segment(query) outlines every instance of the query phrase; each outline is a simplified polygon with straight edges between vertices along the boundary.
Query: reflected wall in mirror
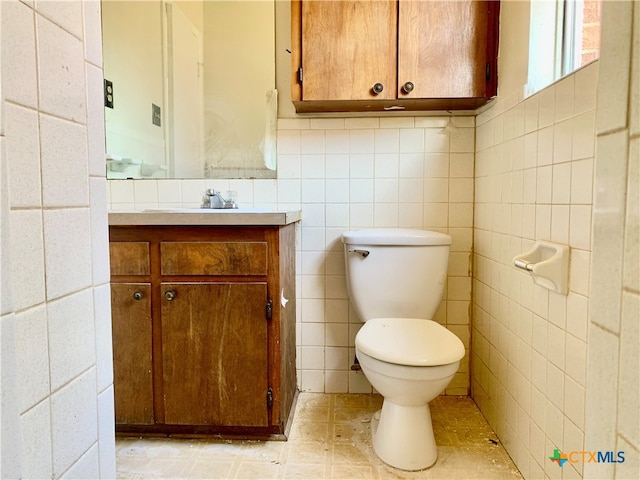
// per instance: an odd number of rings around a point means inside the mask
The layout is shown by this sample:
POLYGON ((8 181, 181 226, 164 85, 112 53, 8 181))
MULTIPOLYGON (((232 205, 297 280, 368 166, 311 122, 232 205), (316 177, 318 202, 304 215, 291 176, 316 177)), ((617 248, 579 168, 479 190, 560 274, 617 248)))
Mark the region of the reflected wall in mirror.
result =
POLYGON ((275 22, 273 1, 221 0, 154 0, 124 1, 102 0, 103 62, 105 85, 105 123, 108 178, 276 178, 276 145, 277 93, 275 87, 275 22))

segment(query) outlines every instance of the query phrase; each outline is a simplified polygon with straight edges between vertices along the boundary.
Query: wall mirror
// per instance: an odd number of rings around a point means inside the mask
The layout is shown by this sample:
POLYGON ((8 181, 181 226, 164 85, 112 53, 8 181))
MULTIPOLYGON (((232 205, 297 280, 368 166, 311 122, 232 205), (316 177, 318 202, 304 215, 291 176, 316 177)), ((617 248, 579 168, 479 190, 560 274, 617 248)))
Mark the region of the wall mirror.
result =
POLYGON ((276 146, 277 92, 275 88, 275 25, 274 0, 152 0, 124 1, 102 0, 103 63, 105 84, 105 118, 107 165, 107 178, 276 178, 276 146))

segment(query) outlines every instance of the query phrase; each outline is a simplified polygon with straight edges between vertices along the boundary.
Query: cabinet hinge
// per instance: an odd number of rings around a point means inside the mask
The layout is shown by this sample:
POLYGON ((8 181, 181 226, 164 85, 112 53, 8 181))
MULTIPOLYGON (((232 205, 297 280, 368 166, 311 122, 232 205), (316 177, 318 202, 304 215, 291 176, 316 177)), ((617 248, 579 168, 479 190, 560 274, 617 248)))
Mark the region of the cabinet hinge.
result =
POLYGON ((267 320, 271 320, 272 319, 273 309, 273 303, 271 299, 270 298, 267 302, 265 311, 267 320))
POLYGON ((273 405, 273 391, 271 387, 269 387, 267 391, 266 398, 267 408, 271 409, 273 405))
POLYGON ((486 81, 489 81, 491 77, 490 75, 491 71, 491 68, 490 63, 487 63, 486 66, 486 71, 485 69, 486 75, 486 81))
POLYGON ((298 83, 301 84, 303 83, 303 72, 302 67, 299 67, 298 72, 297 70, 298 83))

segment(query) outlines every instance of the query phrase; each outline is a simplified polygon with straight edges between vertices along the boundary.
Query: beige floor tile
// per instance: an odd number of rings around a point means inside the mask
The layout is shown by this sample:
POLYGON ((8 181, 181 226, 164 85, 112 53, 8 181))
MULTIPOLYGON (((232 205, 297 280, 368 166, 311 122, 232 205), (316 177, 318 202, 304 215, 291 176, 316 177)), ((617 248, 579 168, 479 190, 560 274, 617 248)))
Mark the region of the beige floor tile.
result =
POLYGON ((520 474, 500 444, 495 444, 497 437, 469 397, 440 396, 431 403, 432 418, 438 449, 438 461, 431 468, 417 472, 406 472, 386 465, 377 458, 371 444, 370 421, 372 414, 382 406, 382 398, 378 395, 356 394, 321 394, 301 393, 288 441, 284 442, 118 438, 116 443, 117 475, 119 479, 293 479, 319 480, 332 479, 421 479, 522 479, 520 474))

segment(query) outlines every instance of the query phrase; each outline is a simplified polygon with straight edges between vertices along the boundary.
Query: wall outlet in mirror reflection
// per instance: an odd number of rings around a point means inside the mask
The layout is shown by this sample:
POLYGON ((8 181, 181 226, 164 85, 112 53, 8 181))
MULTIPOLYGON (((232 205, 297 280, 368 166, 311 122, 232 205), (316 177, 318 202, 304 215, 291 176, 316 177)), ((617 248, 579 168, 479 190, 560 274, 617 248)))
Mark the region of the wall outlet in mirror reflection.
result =
POLYGON ((161 109, 158 105, 152 104, 152 123, 157 126, 161 126, 161 109))

